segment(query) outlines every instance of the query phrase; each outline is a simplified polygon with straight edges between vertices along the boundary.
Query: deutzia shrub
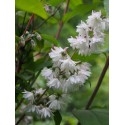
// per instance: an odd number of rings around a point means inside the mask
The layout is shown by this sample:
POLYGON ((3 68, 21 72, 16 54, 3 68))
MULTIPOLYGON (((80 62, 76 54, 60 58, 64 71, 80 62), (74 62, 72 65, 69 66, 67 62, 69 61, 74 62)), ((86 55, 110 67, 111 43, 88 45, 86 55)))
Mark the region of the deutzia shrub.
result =
MULTIPOLYGON (((75 91, 81 86, 83 86, 86 81, 90 76, 91 75, 90 64, 86 62, 84 62, 72 60, 72 56, 69 55, 67 51, 68 47, 63 48, 54 46, 51 50, 49 54, 50 59, 51 58, 52 62, 52 66, 50 68, 46 67, 45 66, 41 72, 42 77, 43 76, 46 81, 46 89, 41 88, 37 90, 33 90, 32 92, 25 91, 23 96, 29 103, 28 108, 27 108, 29 112, 33 112, 40 116, 40 117, 44 118, 53 116, 53 113, 57 110, 61 110, 66 104, 70 99, 67 98, 70 96, 68 96, 71 91, 75 91), (54 90, 51 92, 47 91, 49 90, 54 90)), ((88 16, 88 18, 85 22, 81 21, 81 22, 77 27, 76 32, 79 34, 75 38, 71 37, 72 38, 68 38, 70 45, 73 49, 77 49, 79 54, 84 55, 89 55, 94 52, 98 50, 98 47, 103 45, 105 36, 104 33, 105 30, 108 30, 108 19, 103 19, 101 16, 101 12, 96 12, 92 11, 92 15, 88 16)), ((37 33, 31 34, 27 32, 27 34, 24 38, 22 35, 21 40, 23 45, 26 44, 22 41, 25 39, 29 38, 33 41, 34 36, 35 37, 39 40, 41 40, 41 36, 37 33)), ((35 45, 32 41, 33 46, 35 45)))

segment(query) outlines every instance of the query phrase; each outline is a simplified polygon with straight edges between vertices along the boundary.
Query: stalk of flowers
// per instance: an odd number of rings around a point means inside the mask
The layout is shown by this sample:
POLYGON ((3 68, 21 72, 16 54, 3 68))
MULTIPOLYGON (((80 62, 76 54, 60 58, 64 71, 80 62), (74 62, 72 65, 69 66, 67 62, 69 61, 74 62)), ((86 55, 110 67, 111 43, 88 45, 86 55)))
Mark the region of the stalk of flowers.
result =
POLYGON ((69 38, 68 39, 68 43, 69 41, 70 45, 73 49, 77 49, 79 50, 79 54, 84 55, 90 55, 92 53, 96 52, 99 48, 99 47, 103 45, 104 41, 104 35, 105 37, 104 31, 108 30, 108 24, 109 26, 108 19, 108 18, 103 19, 101 16, 101 10, 100 12, 96 12, 92 11, 92 15, 88 16, 88 20, 87 18, 86 22, 81 21, 81 22, 77 27, 76 32, 78 32, 78 37, 77 35, 74 39, 73 37, 69 38))
MULTIPOLYGON (((44 118, 53 116, 53 113, 57 110, 61 110, 65 105, 68 100, 65 100, 70 92, 73 91, 77 90, 80 86, 83 86, 86 81, 90 76, 91 75, 90 66, 91 66, 88 62, 73 61, 70 56, 67 52, 68 47, 64 48, 54 46, 49 54, 49 56, 52 60, 52 64, 53 63, 51 68, 44 67, 41 73, 41 74, 46 80, 46 86, 50 89, 54 90, 53 92, 55 93, 51 94, 47 91, 47 92, 41 88, 37 90, 32 91, 32 92, 25 91, 23 96, 29 103, 28 107, 28 111, 33 112, 34 112, 40 116, 40 117, 44 118)), ((108 19, 102 19, 101 16, 101 12, 95 12, 93 11, 86 21, 86 23, 82 21, 80 22, 82 23, 77 26, 78 37, 77 35, 76 38, 70 37, 72 38, 68 38, 70 45, 73 49, 77 49, 79 50, 79 54, 84 55, 88 55, 96 51, 97 51, 98 47, 99 46, 103 45, 104 39, 104 31, 108 29, 108 19)))
POLYGON ((86 63, 77 62, 73 61, 69 55, 67 53, 67 47, 63 49, 64 48, 58 47, 54 47, 49 54, 49 55, 53 62, 53 64, 52 68, 49 68, 45 67, 42 71, 41 73, 47 81, 47 85, 49 88, 50 89, 62 91, 59 93, 55 91, 54 93, 56 94, 45 93, 45 92, 46 91, 41 88, 37 90, 30 92, 26 91, 22 93, 24 94, 23 97, 29 102, 27 110, 30 112, 34 112, 40 116, 40 117, 44 117, 44 118, 53 116, 53 114, 56 110, 60 110, 61 109, 65 106, 69 99, 66 100, 67 96, 68 98, 68 94, 72 88, 72 90, 74 90, 80 86, 83 85, 90 75, 91 74, 90 69, 90 64, 86 63), (41 96, 42 94, 42 98, 38 98, 41 96))

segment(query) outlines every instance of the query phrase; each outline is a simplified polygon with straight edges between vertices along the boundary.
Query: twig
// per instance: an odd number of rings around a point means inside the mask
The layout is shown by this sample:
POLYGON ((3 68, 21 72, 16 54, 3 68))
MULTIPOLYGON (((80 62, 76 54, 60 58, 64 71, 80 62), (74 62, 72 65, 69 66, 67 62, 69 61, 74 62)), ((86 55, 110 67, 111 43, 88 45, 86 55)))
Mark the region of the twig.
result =
POLYGON ((24 100, 24 99, 23 97, 17 105, 15 109, 15 112, 17 110, 24 100))
POLYGON ((30 85, 31 88, 32 86, 40 74, 41 72, 41 68, 36 75, 36 76, 30 85))
POLYGON ((60 8, 61 7, 61 3, 57 8, 54 13, 49 16, 49 17, 36 27, 34 28, 37 29, 38 29, 45 23, 52 17, 53 17, 60 8))
MULTIPOLYGON (((28 29, 34 17, 34 15, 33 13, 29 20, 27 25, 22 35, 24 35, 28 29)), ((16 72, 19 73, 21 69, 22 64, 20 59, 19 62, 17 64, 16 68, 16 72)), ((20 42, 18 45, 18 49, 19 49, 20 42)), ((20 50, 18 50, 18 51, 19 51, 20 50)))
POLYGON ((23 33, 23 36, 25 34, 29 27, 31 23, 34 18, 34 14, 31 14, 33 15, 29 18, 31 19, 29 20, 27 25, 23 33))
POLYGON ((88 101, 86 107, 85 105, 85 109, 89 109, 89 108, 93 101, 98 91, 104 77, 108 68, 109 64, 109 56, 108 56, 104 67, 101 74, 99 78, 96 86, 91 96, 88 101))
MULTIPOLYGON (((56 35, 56 39, 58 39, 60 35, 60 33, 62 29, 63 25, 63 21, 61 20, 59 24, 59 28, 58 31, 56 35)), ((65 15, 68 9, 70 0, 67 0, 66 3, 66 8, 64 10, 64 15, 65 15)))
POLYGON ((36 100, 38 100, 38 104, 40 100, 47 91, 48 91, 49 87, 48 86, 41 96, 36 100))
POLYGON ((16 123, 15 125, 18 125, 23 118, 25 117, 25 112, 19 119, 16 123))

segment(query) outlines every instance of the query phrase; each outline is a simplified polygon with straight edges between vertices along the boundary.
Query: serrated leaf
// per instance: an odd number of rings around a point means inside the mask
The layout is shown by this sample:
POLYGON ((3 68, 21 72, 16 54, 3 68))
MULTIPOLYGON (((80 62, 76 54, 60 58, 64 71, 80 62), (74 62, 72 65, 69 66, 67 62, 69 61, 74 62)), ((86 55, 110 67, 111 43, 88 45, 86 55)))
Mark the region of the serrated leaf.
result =
POLYGON ((48 16, 44 8, 44 7, 43 3, 39 0, 16 0, 15 3, 16 8, 23 10, 28 12, 33 13, 45 19, 48 17, 48 16))
POLYGON ((101 109, 95 109, 91 110, 77 110, 73 111, 74 116, 78 119, 81 124, 82 125, 108 125, 109 123, 109 112, 107 110, 101 109))
POLYGON ((48 41, 52 43, 57 46, 59 45, 58 39, 57 41, 54 37, 53 37, 49 35, 45 34, 41 34, 41 35, 43 39, 48 41))
POLYGON ((54 112, 54 117, 55 125, 60 125, 60 124, 62 120, 62 118, 60 112, 57 110, 58 111, 54 112))

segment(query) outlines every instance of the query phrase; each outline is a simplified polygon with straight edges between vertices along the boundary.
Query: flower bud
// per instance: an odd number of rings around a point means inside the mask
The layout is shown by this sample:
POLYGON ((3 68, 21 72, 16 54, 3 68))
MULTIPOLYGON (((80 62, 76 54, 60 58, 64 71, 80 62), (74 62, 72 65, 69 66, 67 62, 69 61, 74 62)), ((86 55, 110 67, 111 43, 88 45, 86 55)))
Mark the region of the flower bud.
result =
POLYGON ((42 39, 40 34, 36 33, 36 36, 37 40, 41 41, 40 40, 42 39))
POLYGON ((21 46, 24 46, 25 44, 25 40, 23 36, 20 37, 20 42, 21 46))
POLYGON ((31 43, 32 47, 35 47, 36 45, 35 41, 33 40, 31 40, 31 43))

